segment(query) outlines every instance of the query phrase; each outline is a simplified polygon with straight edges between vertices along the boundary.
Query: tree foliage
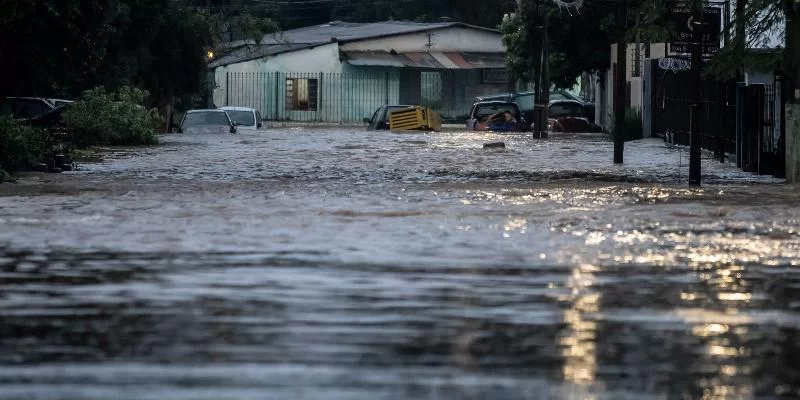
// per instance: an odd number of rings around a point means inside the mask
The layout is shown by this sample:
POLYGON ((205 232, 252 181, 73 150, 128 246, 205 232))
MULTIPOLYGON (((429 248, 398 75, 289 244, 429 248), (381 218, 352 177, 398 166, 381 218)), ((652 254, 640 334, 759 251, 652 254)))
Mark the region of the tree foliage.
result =
POLYGON ((528 81, 534 80, 532 75, 538 63, 543 33, 543 22, 544 13, 548 13, 549 63, 551 82, 558 87, 572 87, 582 72, 594 72, 609 66, 609 51, 615 29, 614 10, 608 3, 588 4, 578 10, 569 10, 556 7, 549 3, 541 4, 538 11, 528 2, 523 2, 518 12, 507 17, 500 27, 507 50, 507 65, 513 76, 528 81))
POLYGON ((147 100, 149 92, 142 90, 125 86, 115 92, 109 91, 101 87, 85 91, 81 97, 64 112, 64 121, 72 133, 72 140, 75 145, 81 147, 96 145, 146 145, 158 143, 155 130, 161 119, 155 109, 146 109, 147 100))
POLYGON ((189 9, 172 0, 65 0, 56 2, 45 0, 2 0, 0 4, 0 77, 0 95, 76 96, 85 89, 97 86, 119 87, 125 85, 138 86, 158 94, 157 101, 177 93, 198 91, 205 71, 204 57, 210 40, 204 21, 189 9))

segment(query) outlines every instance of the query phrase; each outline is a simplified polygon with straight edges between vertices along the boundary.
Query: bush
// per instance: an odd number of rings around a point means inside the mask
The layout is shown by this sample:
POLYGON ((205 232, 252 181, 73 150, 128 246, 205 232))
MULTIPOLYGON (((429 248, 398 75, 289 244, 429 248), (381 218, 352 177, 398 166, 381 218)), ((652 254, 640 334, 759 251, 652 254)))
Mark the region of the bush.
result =
MULTIPOLYGON (((13 172, 30 168, 36 164, 45 161, 46 158, 51 155, 55 142, 46 131, 39 129, 32 128, 18 121, 10 119, 0 119, 0 171, 4 170, 9 172, 13 172)), ((0 181, 3 181, 4 172, 0 172, 0 181)))
MULTIPOLYGON (((642 115, 640 110, 631 108, 626 108, 623 129, 624 141, 637 140, 643 138, 643 132, 642 115)), ((612 137, 617 133, 615 127, 612 123, 610 130, 612 137)), ((609 115, 609 118, 613 119, 613 115, 609 115)))
POLYGON ((642 115, 641 110, 638 109, 626 108, 625 113, 625 141, 634 140, 643 138, 643 132, 642 115))
POLYGON ((160 122, 160 117, 155 109, 148 110, 144 105, 149 92, 125 86, 115 93, 106 91, 102 86, 83 93, 82 97, 71 106, 64 114, 65 123, 72 133, 73 141, 76 146, 83 147, 94 145, 148 145, 158 143, 155 131, 160 122))

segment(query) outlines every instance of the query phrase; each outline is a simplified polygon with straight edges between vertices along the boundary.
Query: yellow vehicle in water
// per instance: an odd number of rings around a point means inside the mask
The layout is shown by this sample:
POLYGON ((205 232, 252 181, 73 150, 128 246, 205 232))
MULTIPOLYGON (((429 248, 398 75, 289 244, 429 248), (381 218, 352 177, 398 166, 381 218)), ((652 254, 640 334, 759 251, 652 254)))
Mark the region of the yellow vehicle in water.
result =
POLYGON ((368 124, 367 130, 381 130, 404 131, 412 130, 433 131, 441 131, 441 118, 439 114, 426 107, 410 105, 385 105, 378 108, 371 118, 365 118, 364 122, 368 124))
POLYGON ((441 131, 441 118, 439 114, 429 108, 420 106, 414 106, 406 109, 394 110, 389 113, 389 128, 393 131, 415 130, 436 131, 441 131))

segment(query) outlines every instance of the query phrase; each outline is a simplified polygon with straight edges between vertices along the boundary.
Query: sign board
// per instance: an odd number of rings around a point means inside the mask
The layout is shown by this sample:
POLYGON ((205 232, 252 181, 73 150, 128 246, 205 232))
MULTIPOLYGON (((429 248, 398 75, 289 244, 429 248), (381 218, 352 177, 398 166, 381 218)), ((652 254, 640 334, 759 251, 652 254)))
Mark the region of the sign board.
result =
POLYGON ((699 21, 692 8, 686 3, 672 4, 668 11, 668 25, 670 52, 679 55, 687 55, 691 53, 692 45, 696 43, 695 31, 699 28, 703 45, 702 54, 705 59, 720 50, 720 36, 722 25, 722 7, 705 6, 702 17, 699 21))

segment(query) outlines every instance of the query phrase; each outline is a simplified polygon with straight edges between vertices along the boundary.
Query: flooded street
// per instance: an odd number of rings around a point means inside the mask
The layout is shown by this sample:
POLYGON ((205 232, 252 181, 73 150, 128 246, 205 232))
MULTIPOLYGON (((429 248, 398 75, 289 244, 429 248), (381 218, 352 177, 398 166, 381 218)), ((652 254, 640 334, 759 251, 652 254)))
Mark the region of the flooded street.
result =
POLYGON ((163 136, 162 145, 136 150, 110 149, 101 162, 82 164, 82 170, 58 175, 30 174, 0 190, 0 399, 171 399, 755 399, 800 398, 800 192, 778 180, 746 173, 731 165, 704 158, 702 188, 687 187, 688 151, 654 138, 626 143, 625 165, 612 164, 613 144, 600 134, 556 135, 544 141, 523 136, 457 132, 406 134, 366 132, 358 128, 280 128, 251 135, 163 136), (483 149, 483 142, 505 141, 506 149, 483 149))

